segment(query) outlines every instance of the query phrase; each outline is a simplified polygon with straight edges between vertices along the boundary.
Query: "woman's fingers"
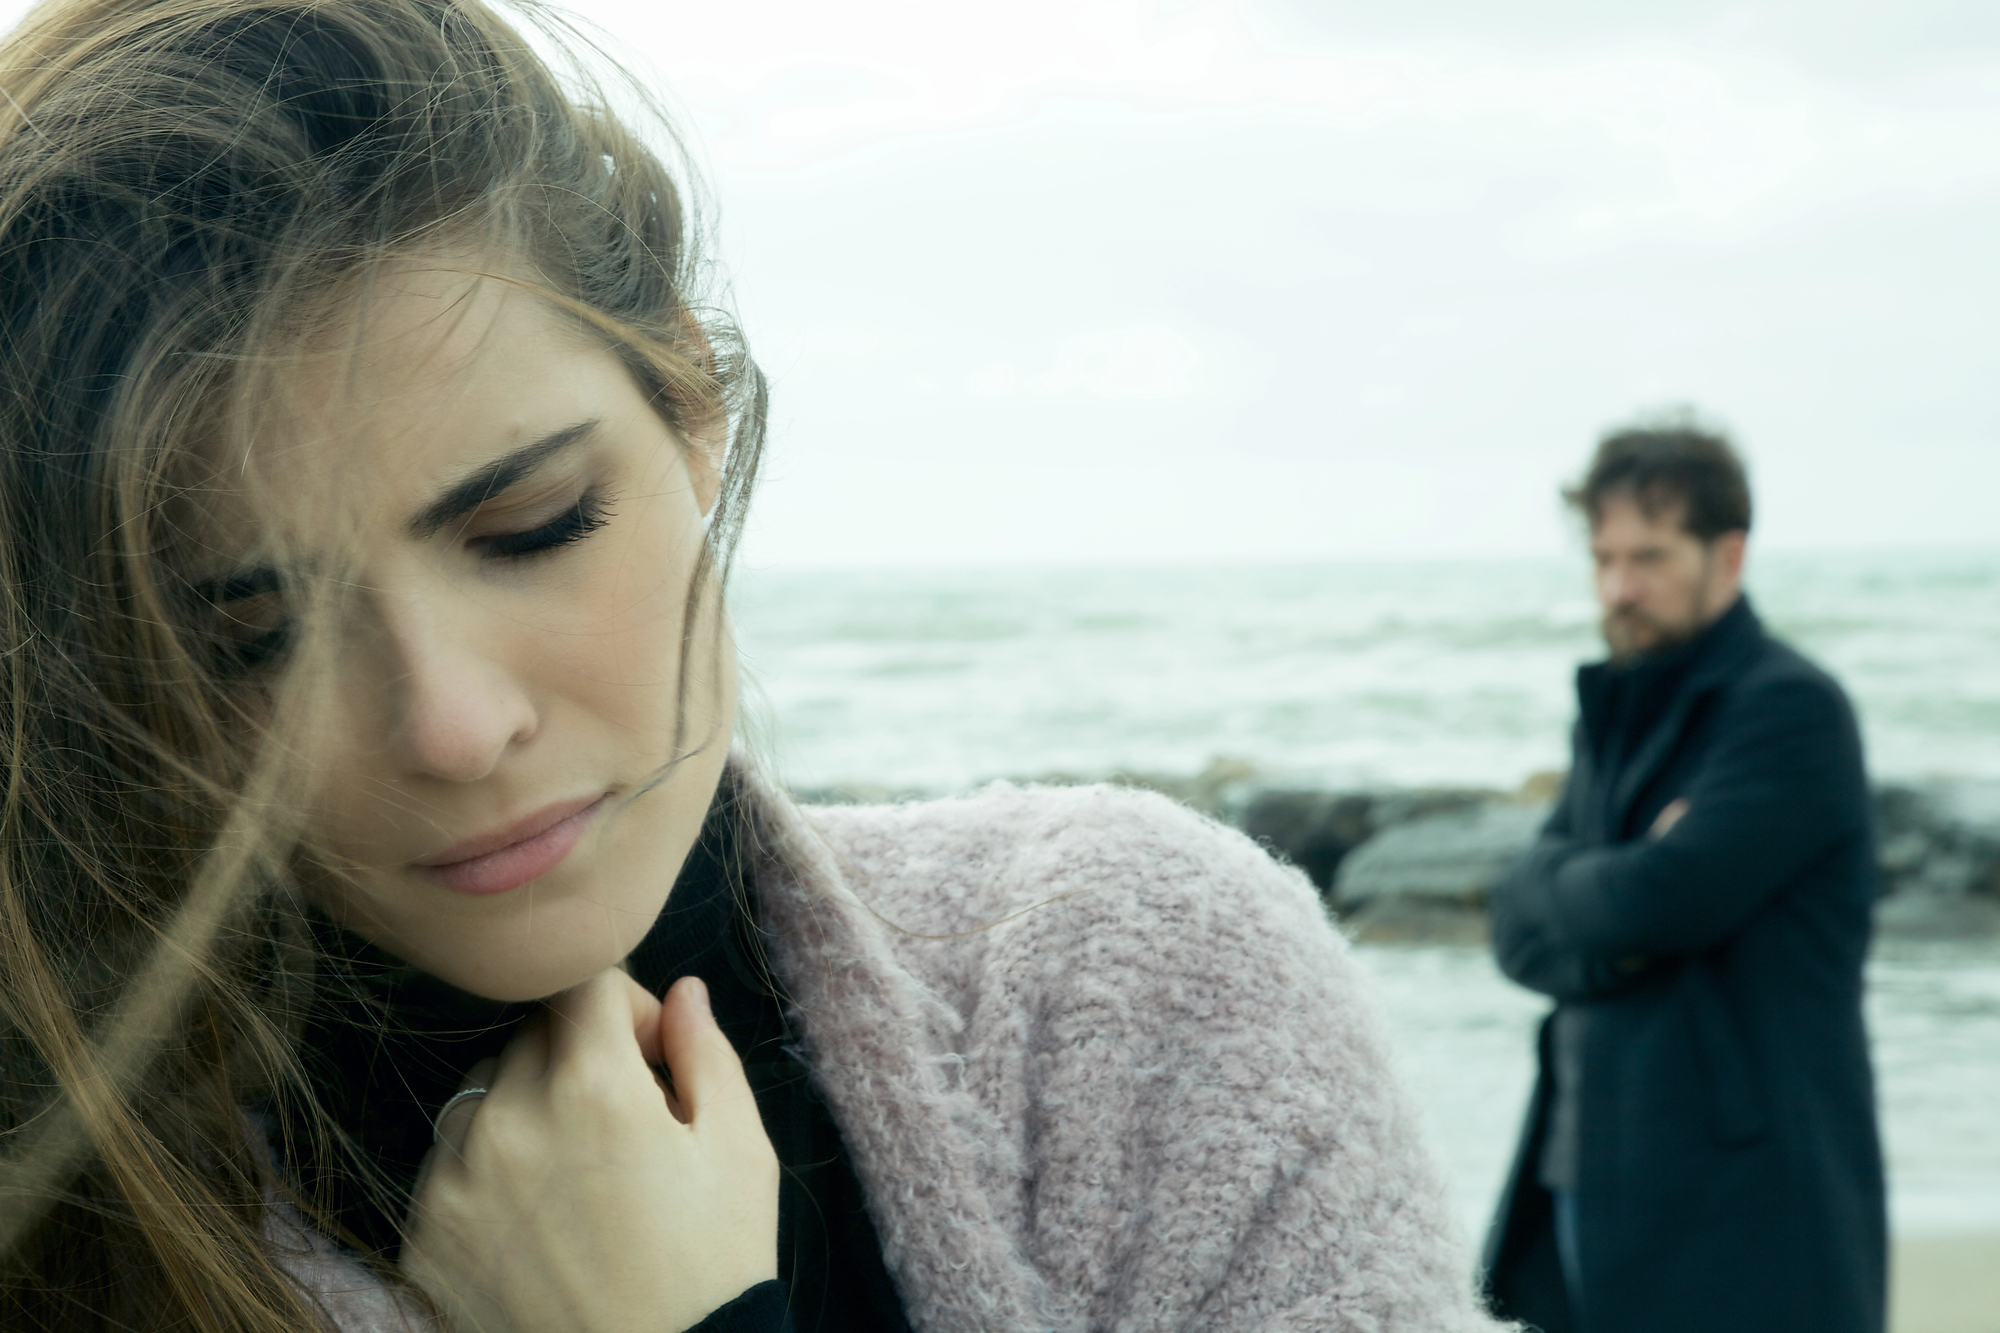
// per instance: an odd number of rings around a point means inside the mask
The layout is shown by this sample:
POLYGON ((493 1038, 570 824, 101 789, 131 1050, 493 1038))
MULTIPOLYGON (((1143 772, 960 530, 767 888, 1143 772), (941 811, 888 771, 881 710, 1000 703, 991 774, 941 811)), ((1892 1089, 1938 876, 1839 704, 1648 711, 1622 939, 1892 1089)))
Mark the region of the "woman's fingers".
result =
POLYGON ((582 1048, 624 1045, 617 1039, 621 1033, 635 1043, 643 1064, 656 1065, 665 1061, 659 1038, 661 1002, 625 972, 613 968, 550 1000, 549 1011, 554 1026, 550 1059, 557 1062, 582 1048))
POLYGON ((435 1123, 436 1145, 462 1157, 466 1135, 484 1097, 490 1093, 499 1068, 499 1060, 490 1057, 476 1062, 462 1079, 456 1094, 441 1111, 435 1123))
POLYGON ((412 1192, 412 1198, 420 1196, 433 1170, 441 1159, 463 1162, 466 1136, 483 1097, 459 1096, 474 1089, 489 1089, 498 1067, 496 1059, 488 1058, 475 1063, 463 1078, 453 1099, 449 1099, 434 1123, 434 1144, 421 1161, 412 1192))
POLYGON ((434 1150, 435 1168, 419 1191, 402 1259, 405 1273, 445 1311, 453 1327, 526 1332, 688 1327, 741 1291, 775 1275, 779 1168, 735 1053, 708 1013, 698 982, 683 980, 661 1005, 619 972, 593 979, 549 1003, 546 1021, 532 1023, 508 1046, 491 1074, 488 1093, 459 1124, 460 1107, 444 1120, 456 1151, 434 1150), (648 1050, 664 1055, 692 1115, 677 1125, 645 1056, 648 1050))
POLYGON ((729 1120, 744 1119, 761 1135, 761 1124, 740 1059, 712 1016, 705 986, 698 977, 681 977, 662 1000, 655 999, 625 973, 607 972, 550 1001, 549 1067, 578 1067, 607 1058, 606 1072, 628 1070, 627 1062, 666 1066, 669 1084, 663 1089, 674 1116, 684 1124, 698 1125, 704 1108, 711 1107, 729 1120))
POLYGON ((739 1057, 711 1014, 707 990, 700 977, 683 977, 668 990, 659 1015, 660 1042, 678 1101, 687 1121, 700 1130, 705 1118, 718 1113, 732 1120, 744 1118, 761 1133, 754 1098, 739 1057))

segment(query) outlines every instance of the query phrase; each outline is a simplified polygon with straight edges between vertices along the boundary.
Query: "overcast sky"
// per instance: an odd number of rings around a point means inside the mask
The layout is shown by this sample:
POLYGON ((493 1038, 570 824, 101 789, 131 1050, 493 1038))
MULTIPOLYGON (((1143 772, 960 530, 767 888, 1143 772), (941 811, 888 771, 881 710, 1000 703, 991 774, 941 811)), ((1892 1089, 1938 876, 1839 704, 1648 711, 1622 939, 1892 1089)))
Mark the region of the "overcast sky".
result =
POLYGON ((1763 542, 1788 548, 2000 543, 2000 5, 1988 0, 1656 0, 1235 0, 731 0, 589 0, 574 6, 663 78, 708 169, 736 300, 775 390, 770 466, 749 553, 756 564, 1386 557, 1563 551, 1569 540, 1552 495, 1603 427, 1649 407, 1689 401, 1735 429, 1753 464, 1763 542))
POLYGON ((759 563, 1532 553, 1566 548, 1553 494, 1603 426, 1662 403, 1693 402, 1735 429, 1754 463, 1766 543, 1791 547, 2000 542, 2000 7, 1987 2, 1609 3, 1605 0, 1199 3, 1081 0, 944 3, 602 3, 585 10, 662 70, 709 158, 742 313, 776 384, 772 471, 751 553, 759 563))

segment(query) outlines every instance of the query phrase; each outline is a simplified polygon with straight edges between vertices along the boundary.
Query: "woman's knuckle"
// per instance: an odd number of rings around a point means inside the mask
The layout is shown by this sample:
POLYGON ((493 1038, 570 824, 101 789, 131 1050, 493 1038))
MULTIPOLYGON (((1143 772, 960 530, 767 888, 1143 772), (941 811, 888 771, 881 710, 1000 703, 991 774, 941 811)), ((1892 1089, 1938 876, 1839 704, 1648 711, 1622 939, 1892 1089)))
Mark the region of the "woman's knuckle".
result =
POLYGON ((601 1062, 583 1059, 566 1068, 551 1087, 551 1101, 563 1112, 594 1117, 615 1103, 616 1089, 609 1070, 603 1068, 601 1062))
POLYGON ((660 1103, 660 1095, 647 1079, 643 1084, 613 1069, 578 1070, 550 1092, 552 1104, 558 1119, 572 1126, 583 1127, 600 1134, 617 1134, 636 1130, 643 1124, 647 1104, 660 1103))
POLYGON ((541 1157, 541 1136, 525 1116, 512 1112, 485 1117, 476 1123, 467 1141, 467 1158, 511 1173, 541 1157))

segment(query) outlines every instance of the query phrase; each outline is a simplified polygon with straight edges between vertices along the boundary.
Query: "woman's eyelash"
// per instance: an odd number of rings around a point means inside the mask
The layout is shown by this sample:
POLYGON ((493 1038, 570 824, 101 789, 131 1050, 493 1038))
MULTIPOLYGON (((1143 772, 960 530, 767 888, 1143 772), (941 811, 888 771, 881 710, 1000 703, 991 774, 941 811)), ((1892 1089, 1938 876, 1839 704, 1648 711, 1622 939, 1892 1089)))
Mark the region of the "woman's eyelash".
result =
MULTIPOLYGON (((210 618, 212 665, 218 674, 228 678, 252 673, 287 654, 295 631, 289 620, 276 617, 281 591, 274 575, 261 571, 207 591, 201 601, 210 618)), ((527 531, 489 535, 474 539, 471 544, 482 557, 520 559, 546 553, 585 539, 606 525, 613 512, 612 497, 593 489, 547 522, 527 531)))
POLYGON ((528 531, 490 535, 474 539, 472 544, 481 555, 494 558, 520 558, 548 552, 582 540, 605 526, 612 513, 611 499, 601 492, 593 490, 588 492, 550 521, 528 531))

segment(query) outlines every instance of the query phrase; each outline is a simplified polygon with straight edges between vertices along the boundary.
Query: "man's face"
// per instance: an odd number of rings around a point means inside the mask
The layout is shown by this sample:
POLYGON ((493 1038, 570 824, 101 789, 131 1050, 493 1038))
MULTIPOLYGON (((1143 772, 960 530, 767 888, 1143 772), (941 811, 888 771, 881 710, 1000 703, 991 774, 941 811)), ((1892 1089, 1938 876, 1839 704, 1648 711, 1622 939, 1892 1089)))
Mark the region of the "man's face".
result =
POLYGON ((1595 567, 1595 586, 1602 613, 1602 630, 1613 659, 1621 661, 1656 652, 1692 638, 1731 607, 1739 593, 1745 533, 1726 533, 1706 543, 1686 530, 1683 504, 1666 504, 1650 515, 1630 494, 1612 494, 1602 501, 1589 543, 1595 567))

